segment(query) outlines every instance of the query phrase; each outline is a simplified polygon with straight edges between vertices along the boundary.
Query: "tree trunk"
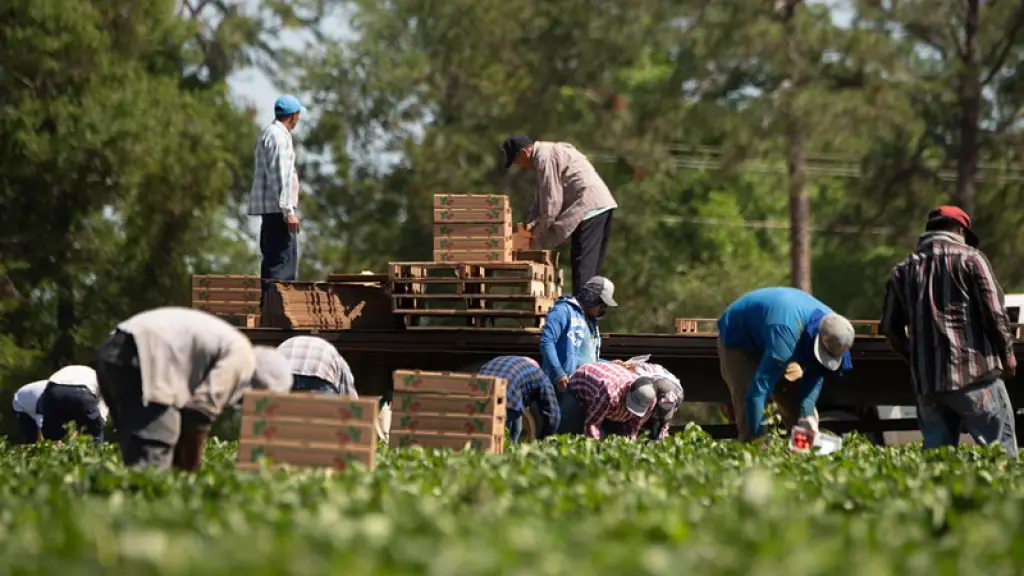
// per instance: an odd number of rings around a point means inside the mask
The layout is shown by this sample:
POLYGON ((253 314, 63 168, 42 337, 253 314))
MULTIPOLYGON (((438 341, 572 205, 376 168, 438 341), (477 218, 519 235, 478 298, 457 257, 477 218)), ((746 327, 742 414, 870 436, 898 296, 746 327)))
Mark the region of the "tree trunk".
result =
POLYGON ((788 0, 784 8, 783 23, 786 41, 788 74, 785 101, 784 115, 787 150, 787 175, 789 194, 790 226, 791 280, 792 286, 810 293, 812 289, 811 274, 810 217, 809 200, 806 187, 806 160, 805 135, 797 102, 801 85, 799 76, 800 58, 795 29, 796 25, 794 21, 800 0, 788 0))
POLYGON ((810 217, 809 199, 806 188, 806 157, 804 137, 796 119, 789 119, 790 125, 788 143, 788 163, 787 167, 790 211, 791 282, 793 286, 809 293, 812 291, 811 272, 810 217))
MULTIPOLYGON (((76 300, 74 291, 75 285, 75 280, 68 269, 75 260, 74 256, 68 255, 67 244, 59 253, 65 257, 64 261, 57 269, 54 277, 56 298, 56 336, 50 355, 50 359, 55 370, 74 362, 75 352, 75 335, 78 325, 76 300)), ((64 231, 64 238, 71 238, 73 217, 72 213, 74 209, 70 202, 64 202, 54 215, 55 229, 64 231)))
POLYGON ((978 163, 978 147, 981 93, 978 47, 978 36, 980 0, 967 0, 965 18, 963 47, 960 55, 963 65, 958 87, 958 103, 960 110, 960 143, 957 156, 957 175, 956 188, 953 201, 969 214, 973 213, 975 192, 974 182, 978 163))

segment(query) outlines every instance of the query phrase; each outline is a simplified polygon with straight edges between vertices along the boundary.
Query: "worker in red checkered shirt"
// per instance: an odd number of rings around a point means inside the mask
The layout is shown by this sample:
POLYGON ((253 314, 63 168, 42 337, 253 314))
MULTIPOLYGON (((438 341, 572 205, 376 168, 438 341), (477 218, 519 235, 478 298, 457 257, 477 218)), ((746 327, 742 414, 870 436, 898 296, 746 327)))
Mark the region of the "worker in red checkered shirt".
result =
POLYGON ((640 377, 621 364, 610 362, 592 362, 579 367, 569 379, 568 393, 563 395, 561 403, 561 419, 559 434, 583 434, 592 439, 600 439, 607 435, 601 431, 604 422, 621 423, 621 432, 631 440, 635 440, 641 427, 650 416, 654 408, 657 394, 652 380, 647 377, 640 377))
POLYGON ((297 336, 288 339, 279 346, 278 350, 291 364, 293 376, 292 392, 311 392, 328 395, 338 395, 358 397, 353 376, 349 366, 334 346, 322 338, 310 336, 297 336))

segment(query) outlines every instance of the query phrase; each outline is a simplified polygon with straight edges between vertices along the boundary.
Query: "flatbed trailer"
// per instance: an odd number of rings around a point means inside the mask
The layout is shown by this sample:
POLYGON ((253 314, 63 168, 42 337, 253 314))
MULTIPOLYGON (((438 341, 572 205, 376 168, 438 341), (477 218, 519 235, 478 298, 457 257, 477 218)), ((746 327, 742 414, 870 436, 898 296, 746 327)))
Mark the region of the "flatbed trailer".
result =
MULTIPOLYGON (((397 369, 443 370, 459 371, 499 355, 521 355, 539 359, 539 334, 533 332, 472 330, 400 330, 293 331, 270 328, 242 329, 254 344, 276 346, 288 338, 299 335, 314 335, 333 343, 349 364, 355 377, 359 394, 391 396, 391 373, 397 369)), ((852 352, 854 369, 842 377, 828 377, 817 404, 824 420, 827 412, 843 412, 845 421, 830 423, 830 428, 839 432, 858 430, 876 438, 884 431, 917 430, 914 420, 879 420, 877 406, 914 406, 916 401, 911 389, 909 368, 881 337, 858 337, 852 352)), ((717 336, 708 334, 613 334, 602 335, 601 356, 606 359, 624 359, 650 353, 652 362, 661 364, 681 379, 687 402, 729 403, 728 389, 720 376, 717 354, 717 336)), ((1016 376, 1007 384, 1014 406, 1024 403, 1024 389, 1016 376)), ((735 425, 720 424, 702 427, 716 437, 735 437, 735 425)), ((1024 343, 1015 346, 1018 359, 1024 355, 1024 343)))

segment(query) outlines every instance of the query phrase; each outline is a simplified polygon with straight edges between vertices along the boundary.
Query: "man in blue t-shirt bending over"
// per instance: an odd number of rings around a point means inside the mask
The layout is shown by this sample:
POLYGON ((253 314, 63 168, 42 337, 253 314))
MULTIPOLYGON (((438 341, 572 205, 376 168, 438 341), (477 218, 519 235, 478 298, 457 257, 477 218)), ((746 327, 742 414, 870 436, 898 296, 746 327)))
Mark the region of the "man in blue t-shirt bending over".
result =
POLYGON ((761 422, 767 397, 772 396, 778 406, 788 429, 800 419, 817 429, 816 403, 826 371, 842 373, 853 368, 849 351, 853 344, 855 333, 849 321, 806 292, 790 287, 769 287, 755 290, 741 297, 728 307, 718 320, 718 350, 721 373, 730 390, 740 441, 748 442, 763 433, 761 422), (775 387, 781 379, 785 381, 778 391, 775 387))

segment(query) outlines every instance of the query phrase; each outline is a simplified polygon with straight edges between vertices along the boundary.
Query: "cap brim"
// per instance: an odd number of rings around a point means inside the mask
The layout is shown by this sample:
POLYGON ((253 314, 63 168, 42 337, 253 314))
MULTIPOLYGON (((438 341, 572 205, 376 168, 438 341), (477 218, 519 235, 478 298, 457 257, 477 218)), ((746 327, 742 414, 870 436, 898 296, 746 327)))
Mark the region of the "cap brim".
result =
POLYGON ((840 367, 842 363, 842 357, 836 357, 829 354, 821 340, 820 334, 815 337, 814 353, 817 360, 822 366, 831 371, 837 371, 840 367))
POLYGON ((979 243, 979 239, 977 235, 969 228, 965 228, 965 240, 968 245, 972 247, 977 247, 979 243))
POLYGON ((618 305, 616 301, 611 297, 607 297, 607 298, 602 296, 601 301, 608 307, 617 307, 618 305))

